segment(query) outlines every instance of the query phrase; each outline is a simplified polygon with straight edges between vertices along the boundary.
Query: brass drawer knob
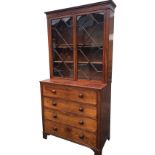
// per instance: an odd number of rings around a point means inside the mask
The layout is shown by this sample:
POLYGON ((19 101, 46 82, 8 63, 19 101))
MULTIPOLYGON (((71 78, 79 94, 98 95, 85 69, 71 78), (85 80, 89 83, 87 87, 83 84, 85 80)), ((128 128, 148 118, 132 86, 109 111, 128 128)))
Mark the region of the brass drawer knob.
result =
POLYGON ((57 118, 57 114, 55 114, 54 113, 53 118, 57 118))
POLYGON ((84 96, 81 92, 79 95, 79 98, 83 98, 84 96))
POLYGON ((58 129, 59 128, 55 127, 54 126, 53 131, 57 131, 58 129))
POLYGON ((84 110, 83 106, 82 108, 81 106, 79 109, 80 112, 83 112, 84 110))
POLYGON ((54 94, 56 94, 56 90, 53 89, 52 92, 54 94))
POLYGON ((84 139, 85 136, 82 134, 80 134, 79 137, 80 139, 84 139))
POLYGON ((82 120, 80 120, 79 123, 80 125, 84 125, 84 121, 82 120))
POLYGON ((53 101, 52 104, 53 106, 57 106, 57 102, 53 101))

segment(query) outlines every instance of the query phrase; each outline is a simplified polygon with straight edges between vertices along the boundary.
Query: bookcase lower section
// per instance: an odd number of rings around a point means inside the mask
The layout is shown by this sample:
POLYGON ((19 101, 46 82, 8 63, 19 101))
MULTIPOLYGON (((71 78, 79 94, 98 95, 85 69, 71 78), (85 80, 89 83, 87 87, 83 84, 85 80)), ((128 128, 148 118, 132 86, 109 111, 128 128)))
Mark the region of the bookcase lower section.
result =
POLYGON ((98 90, 98 87, 85 87, 81 87, 78 84, 74 86, 70 84, 66 85, 44 81, 42 81, 41 84, 42 111, 43 129, 43 138, 46 139, 48 135, 51 135, 62 138, 81 145, 88 147, 94 151, 96 155, 102 155, 102 149, 107 139, 110 139, 110 94, 111 88, 110 84, 108 85, 102 85, 98 90))

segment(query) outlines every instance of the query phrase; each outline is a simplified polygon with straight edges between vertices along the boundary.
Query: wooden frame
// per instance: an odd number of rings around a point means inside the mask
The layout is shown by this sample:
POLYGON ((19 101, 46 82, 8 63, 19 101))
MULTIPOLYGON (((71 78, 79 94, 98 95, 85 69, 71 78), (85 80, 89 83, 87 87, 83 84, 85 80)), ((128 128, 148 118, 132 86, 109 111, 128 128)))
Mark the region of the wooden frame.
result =
MULTIPOLYGON (((112 0, 108 0, 101 2, 75 7, 64 9, 46 12, 47 18, 48 37, 49 55, 50 79, 46 80, 40 82, 41 92, 42 111, 43 133, 43 138, 47 139, 47 135, 52 135, 66 139, 88 147, 92 149, 96 155, 102 155, 102 149, 106 141, 106 140, 110 140, 110 122, 111 92, 112 64, 113 42, 113 38, 114 12, 116 5, 112 0), (77 20, 77 16, 95 13, 102 13, 104 14, 104 18, 102 18, 104 21, 102 25, 103 31, 102 35, 103 43, 101 50, 103 55, 100 64, 102 64, 102 74, 101 80, 78 79, 78 49, 77 20), (51 20, 54 20, 63 18, 65 17, 72 17, 72 39, 73 61, 70 62, 73 63, 73 74, 72 78, 62 78, 54 76, 54 62, 52 36, 53 38, 51 20), (85 111, 84 115, 81 116, 79 112, 87 107, 94 109, 96 114, 96 118, 92 118, 94 115, 85 111), (87 123, 86 130, 78 124, 77 125, 75 121, 79 119, 87 120, 86 125, 87 123), (58 105, 62 104, 57 109, 51 106, 52 101, 60 101, 58 105), (63 114, 66 122, 66 124, 62 121, 55 120, 57 118, 57 114, 62 117, 63 114), (52 118, 46 112, 48 108, 50 114, 57 113, 54 116, 55 119, 47 120, 52 118), (60 132, 57 127, 52 128, 56 123, 60 128, 60 132), (47 103, 44 99, 46 98, 51 103, 47 103), (81 133, 85 133, 86 139, 84 137, 81 133), (93 146, 89 144, 89 139, 93 145, 93 146), (75 125, 67 124, 72 122, 75 125), (75 109, 71 110, 71 106, 75 108, 75 109), (80 109, 78 110, 76 109, 79 105, 80 109), (90 122, 95 125, 90 126, 90 122), (76 139, 78 135, 80 139, 76 139), (64 106, 65 104, 65 108, 61 108, 64 106), (49 122, 51 121, 51 125, 49 122)), ((83 121, 78 122, 82 125, 84 125, 83 121)), ((54 103, 53 106, 57 106, 57 103, 54 103)))
POLYGON ((111 62, 107 59, 112 59, 112 54, 108 52, 110 47, 109 44, 109 34, 110 20, 109 22, 110 16, 110 12, 112 12, 113 13, 116 6, 113 1, 104 1, 106 2, 101 2, 93 4, 86 5, 82 6, 69 8, 65 9, 46 12, 48 24, 48 33, 49 51, 49 55, 50 73, 50 78, 60 78, 58 77, 54 77, 53 74, 53 69, 52 44, 52 30, 50 22, 52 19, 56 19, 63 18, 69 16, 73 18, 73 54, 74 76, 69 80, 78 80, 78 74, 77 69, 78 71, 77 60, 77 38, 76 21, 76 17, 80 15, 83 15, 92 13, 103 12, 105 17, 103 27, 104 32, 103 37, 104 37, 103 56, 103 77, 101 81, 103 81, 103 83, 107 83, 107 82, 112 80, 107 78, 111 78, 112 77, 107 74, 112 74, 108 72, 109 65, 110 66, 112 66, 111 62))

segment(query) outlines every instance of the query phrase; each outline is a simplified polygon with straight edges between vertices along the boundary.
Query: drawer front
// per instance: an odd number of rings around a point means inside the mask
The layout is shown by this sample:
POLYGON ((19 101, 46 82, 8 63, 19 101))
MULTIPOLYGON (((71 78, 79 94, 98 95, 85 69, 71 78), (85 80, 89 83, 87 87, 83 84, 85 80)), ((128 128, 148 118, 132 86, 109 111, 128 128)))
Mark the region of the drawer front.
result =
POLYGON ((79 127, 77 128, 88 130, 92 132, 96 132, 97 125, 96 120, 91 119, 87 118, 80 117, 69 114, 65 114, 57 111, 56 110, 46 109, 45 107, 44 112, 44 119, 47 120, 45 119, 49 120, 54 121, 68 125, 74 126, 75 127, 79 127))
POLYGON ((60 99, 45 97, 43 99, 44 107, 47 108, 51 108, 57 110, 63 111, 66 112, 77 114, 81 116, 86 116, 91 118, 96 119, 96 107, 91 106, 87 106, 82 103, 81 104, 74 102, 60 99))
POLYGON ((85 103, 96 104, 96 92, 93 90, 80 88, 74 87, 61 86, 49 85, 43 85, 43 94, 44 96, 60 98, 69 100, 74 101, 85 103))
POLYGON ((44 127, 45 131, 44 132, 48 134, 50 134, 70 140, 77 143, 92 147, 92 148, 96 146, 96 135, 92 133, 80 130, 81 129, 77 129, 69 126, 64 125, 54 122, 47 120, 44 123, 44 127))

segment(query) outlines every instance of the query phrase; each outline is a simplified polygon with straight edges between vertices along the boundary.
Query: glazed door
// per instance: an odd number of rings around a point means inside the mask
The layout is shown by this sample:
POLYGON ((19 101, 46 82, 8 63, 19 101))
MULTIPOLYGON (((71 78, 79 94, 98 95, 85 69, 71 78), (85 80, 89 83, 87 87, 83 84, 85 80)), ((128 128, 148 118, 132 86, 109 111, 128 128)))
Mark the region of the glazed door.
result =
POLYGON ((54 77, 69 78, 73 78, 73 72, 74 74, 73 67, 74 69, 73 54, 73 18, 71 17, 66 17, 64 18, 51 20, 52 42, 52 46, 53 70, 53 75, 54 77))
POLYGON ((77 16, 76 19, 73 17, 68 17, 57 19, 52 19, 51 22, 51 27, 52 53, 52 57, 53 61, 51 60, 53 64, 52 63, 53 69, 53 77, 57 77, 75 79, 98 80, 102 80, 103 78, 103 53, 104 19, 104 14, 102 13, 90 13, 92 14, 80 15, 82 16, 77 16), (74 18, 75 20, 72 19, 74 18), (74 25, 73 23, 74 20, 74 25), (77 33, 72 33, 75 32, 77 33), (76 42, 75 40, 76 37, 76 42))
POLYGON ((104 14, 102 13, 93 13, 89 14, 80 16, 77 16, 77 44, 78 64, 78 79, 97 80, 102 80, 103 78, 103 37, 104 23, 103 25, 104 19, 104 14))

